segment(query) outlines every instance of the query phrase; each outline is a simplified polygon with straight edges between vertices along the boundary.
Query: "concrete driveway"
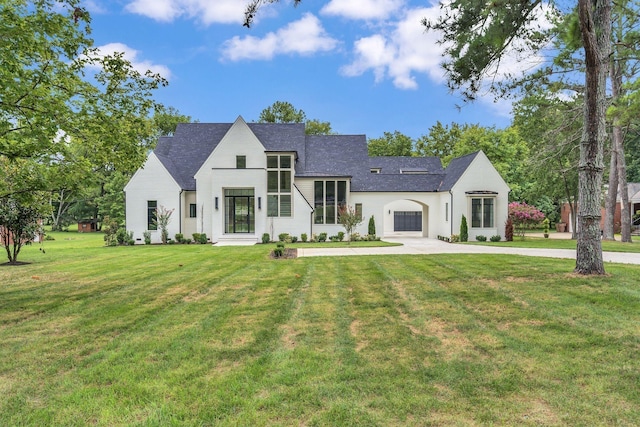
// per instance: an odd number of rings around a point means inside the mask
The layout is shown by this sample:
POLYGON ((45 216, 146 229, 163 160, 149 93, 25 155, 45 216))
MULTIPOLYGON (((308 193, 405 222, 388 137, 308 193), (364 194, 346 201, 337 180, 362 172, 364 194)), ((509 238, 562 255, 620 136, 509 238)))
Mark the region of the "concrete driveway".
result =
MULTIPOLYGON (((400 246, 378 247, 369 248, 357 247, 333 248, 298 248, 298 257, 325 256, 387 255, 418 254, 424 255, 453 253, 464 254, 494 254, 517 255, 572 259, 576 259, 576 251, 567 249, 542 249, 471 245, 449 243, 434 239, 410 236, 399 236, 383 237, 384 241, 403 244, 400 246)), ((629 253, 603 252, 603 258, 605 262, 632 264, 640 264, 640 253, 629 253)))

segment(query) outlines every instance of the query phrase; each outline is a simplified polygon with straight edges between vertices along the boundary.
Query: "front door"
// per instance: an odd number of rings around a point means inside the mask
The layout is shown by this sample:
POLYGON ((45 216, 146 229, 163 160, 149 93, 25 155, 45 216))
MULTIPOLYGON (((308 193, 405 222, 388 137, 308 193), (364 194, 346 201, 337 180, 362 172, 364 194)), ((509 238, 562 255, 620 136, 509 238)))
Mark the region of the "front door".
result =
POLYGON ((254 189, 225 189, 225 233, 255 233, 255 214, 254 189))

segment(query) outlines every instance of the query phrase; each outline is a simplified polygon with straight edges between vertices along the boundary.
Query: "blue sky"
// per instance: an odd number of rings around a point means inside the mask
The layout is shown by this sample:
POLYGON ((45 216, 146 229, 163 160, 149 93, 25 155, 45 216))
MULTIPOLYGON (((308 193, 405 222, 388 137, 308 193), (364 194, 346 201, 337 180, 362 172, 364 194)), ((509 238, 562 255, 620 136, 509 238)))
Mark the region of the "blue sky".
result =
POLYGON ((473 104, 464 104, 459 95, 449 93, 440 66, 442 49, 435 42, 438 35, 425 33, 420 23, 420 18, 436 16, 439 7, 428 2, 401 0, 340 0, 322 1, 304 0, 296 9, 286 0, 262 8, 252 28, 242 27, 246 0, 91 0, 83 4, 92 14, 92 35, 96 46, 105 52, 121 50, 136 67, 159 72, 169 80, 169 86, 158 91, 156 99, 202 122, 232 122, 241 114, 248 122, 256 120, 262 110, 277 101, 286 101, 305 111, 307 118, 330 122, 334 131, 345 134, 365 134, 370 138, 380 137, 385 132, 399 131, 414 138, 428 133, 428 129, 436 123, 476 123, 503 128, 510 124, 510 106, 505 102, 494 103, 491 96, 482 97, 473 104))

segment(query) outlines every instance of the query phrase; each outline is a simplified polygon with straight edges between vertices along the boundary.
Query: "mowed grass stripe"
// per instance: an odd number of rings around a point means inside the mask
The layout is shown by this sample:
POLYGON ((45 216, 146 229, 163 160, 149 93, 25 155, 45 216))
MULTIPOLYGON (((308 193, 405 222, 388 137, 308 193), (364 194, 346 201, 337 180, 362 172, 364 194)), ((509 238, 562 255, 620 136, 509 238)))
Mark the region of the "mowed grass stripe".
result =
POLYGON ((520 257, 469 255, 268 259, 269 246, 218 248, 207 245, 121 248, 92 248, 83 240, 55 241, 44 255, 29 247, 36 264, 1 270, 0 315, 0 425, 318 425, 633 425, 640 416, 640 362, 636 356, 640 346, 639 267, 608 265, 609 277, 588 278, 571 275, 572 261, 520 257))

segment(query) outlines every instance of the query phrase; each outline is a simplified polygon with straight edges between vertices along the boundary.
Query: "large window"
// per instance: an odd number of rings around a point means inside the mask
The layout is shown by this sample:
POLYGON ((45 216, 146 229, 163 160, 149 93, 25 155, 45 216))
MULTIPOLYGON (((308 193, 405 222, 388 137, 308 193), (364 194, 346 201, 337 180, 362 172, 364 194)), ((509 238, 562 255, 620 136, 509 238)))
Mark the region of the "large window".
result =
POLYGON ((494 228, 495 206, 495 198, 472 198, 471 224, 472 228, 494 228))
POLYGON ((335 224, 339 223, 338 216, 339 208, 346 205, 346 197, 347 181, 340 181, 329 180, 325 181, 314 181, 314 224, 335 224))
POLYGON ((239 169, 245 169, 246 167, 246 156, 242 155, 237 155, 236 158, 236 168, 239 169))
POLYGON ((156 218, 157 210, 157 201, 153 200, 149 200, 151 201, 147 201, 147 229, 150 230, 157 230, 156 218))
POLYGON ((292 214, 292 199, 291 195, 292 181, 292 164, 291 155, 267 155, 267 216, 272 217, 290 217, 292 214))

